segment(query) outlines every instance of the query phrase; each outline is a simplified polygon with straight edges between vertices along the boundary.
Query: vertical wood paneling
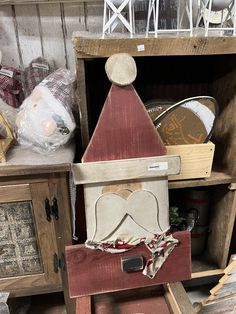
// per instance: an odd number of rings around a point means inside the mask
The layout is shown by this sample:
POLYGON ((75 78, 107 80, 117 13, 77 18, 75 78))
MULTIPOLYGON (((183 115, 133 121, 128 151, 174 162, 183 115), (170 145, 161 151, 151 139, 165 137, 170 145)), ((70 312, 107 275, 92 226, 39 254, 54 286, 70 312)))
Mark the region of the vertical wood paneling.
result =
POLYGON ((40 21, 40 25, 42 37, 42 42, 43 52, 44 56, 50 63, 55 65, 55 67, 66 67, 66 57, 64 41, 63 34, 62 21, 60 4, 40 4, 39 7, 40 21))
POLYGON ((68 4, 64 4, 64 11, 66 30, 67 30, 65 39, 67 50, 68 67, 73 71, 75 71, 75 57, 73 49, 72 40, 72 35, 74 31, 85 31, 86 27, 85 26, 84 5, 83 3, 66 3, 68 4))
POLYGON ((39 56, 43 56, 56 67, 67 67, 75 71, 75 58, 72 43, 72 36, 73 32, 88 31, 96 33, 102 33, 103 3, 94 2, 90 3, 78 3, 36 4, 19 5, 11 6, 0 6, 0 48, 3 53, 3 63, 16 67, 26 67, 35 58, 39 56))
POLYGON ((103 15, 103 2, 99 3, 95 2, 93 3, 86 3, 85 5, 86 7, 85 12, 86 18, 86 22, 87 30, 90 32, 94 33, 98 33, 102 34, 103 15))
POLYGON ((42 55, 42 49, 40 37, 39 26, 39 22, 36 5, 16 5, 15 8, 16 20, 18 31, 20 48, 22 56, 23 64, 26 67, 32 60, 34 58, 42 55))
POLYGON ((0 9, 0 51, 1 49, 3 55, 2 62, 3 64, 15 67, 19 68, 20 64, 20 60, 17 45, 16 35, 15 31, 14 20, 12 13, 12 8, 9 4, 9 6, 1 6, 0 9))

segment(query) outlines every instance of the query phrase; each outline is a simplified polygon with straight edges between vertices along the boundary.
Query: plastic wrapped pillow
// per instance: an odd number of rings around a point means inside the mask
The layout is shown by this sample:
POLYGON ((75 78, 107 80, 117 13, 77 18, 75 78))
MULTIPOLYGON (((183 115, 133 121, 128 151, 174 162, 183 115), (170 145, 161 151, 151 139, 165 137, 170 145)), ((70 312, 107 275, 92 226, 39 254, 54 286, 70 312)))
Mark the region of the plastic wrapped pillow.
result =
POLYGON ((68 69, 58 69, 42 81, 25 100, 20 108, 19 112, 16 117, 16 124, 18 128, 17 133, 18 142, 23 145, 27 146, 41 153, 47 153, 53 151, 68 142, 75 128, 76 127, 71 108, 73 100, 73 85, 75 78, 68 69))

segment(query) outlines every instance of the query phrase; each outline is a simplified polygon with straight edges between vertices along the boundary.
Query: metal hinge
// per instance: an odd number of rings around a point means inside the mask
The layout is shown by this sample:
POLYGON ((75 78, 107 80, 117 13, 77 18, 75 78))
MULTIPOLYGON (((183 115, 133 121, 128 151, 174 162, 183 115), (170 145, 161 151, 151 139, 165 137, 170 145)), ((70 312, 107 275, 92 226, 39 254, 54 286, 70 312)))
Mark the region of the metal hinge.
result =
POLYGON ((54 270, 55 273, 58 273, 59 269, 65 270, 65 256, 63 252, 60 257, 55 253, 53 256, 54 270))
POLYGON ((49 200, 47 197, 45 200, 45 205, 46 217, 49 222, 51 221, 51 216, 55 216, 54 217, 57 221, 59 218, 58 212, 58 208, 57 199, 54 197, 51 203, 51 205, 49 200))

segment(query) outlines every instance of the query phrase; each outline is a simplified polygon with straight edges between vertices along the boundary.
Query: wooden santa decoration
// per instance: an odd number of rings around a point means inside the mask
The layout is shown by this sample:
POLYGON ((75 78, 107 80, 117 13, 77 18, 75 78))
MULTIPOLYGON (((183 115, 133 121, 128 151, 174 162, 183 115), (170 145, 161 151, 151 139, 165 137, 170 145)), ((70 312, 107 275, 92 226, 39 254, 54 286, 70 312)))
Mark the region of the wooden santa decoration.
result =
POLYGON ((166 149, 132 83, 136 77, 136 67, 134 59, 128 54, 122 53, 111 56, 106 63, 106 72, 112 84, 93 135, 80 163, 73 166, 74 179, 76 184, 83 184, 84 188, 87 234, 86 247, 113 253, 119 253, 124 252, 144 243, 150 252, 150 258, 146 263, 143 273, 150 278, 154 277, 156 273, 161 267, 177 244, 178 240, 168 233, 169 227, 168 175, 179 174, 180 168, 180 156, 166 156, 166 149))

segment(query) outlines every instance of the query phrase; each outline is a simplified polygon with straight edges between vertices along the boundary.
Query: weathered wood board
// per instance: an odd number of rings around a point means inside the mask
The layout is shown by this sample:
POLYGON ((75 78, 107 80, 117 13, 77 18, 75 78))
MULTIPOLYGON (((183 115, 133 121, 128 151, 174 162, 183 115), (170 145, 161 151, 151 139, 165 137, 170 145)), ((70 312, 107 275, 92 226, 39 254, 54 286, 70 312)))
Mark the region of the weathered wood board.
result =
POLYGON ((114 313, 141 313, 156 314, 158 308, 158 313, 165 314, 192 314, 196 313, 181 282, 177 282, 175 283, 170 283, 153 287, 142 288, 138 289, 132 289, 128 291, 121 291, 105 294, 98 294, 100 295, 78 297, 76 300, 76 314, 84 313, 89 314, 93 312, 97 314, 114 313))
POLYGON ((99 183, 103 182, 116 181, 136 179, 137 180, 139 179, 160 177, 174 174, 179 172, 181 167, 181 161, 179 156, 167 155, 169 156, 164 156, 144 158, 139 158, 127 159, 112 161, 106 161, 83 163, 73 163, 72 168, 74 178, 74 182, 77 184, 99 183))
POLYGON ((72 42, 72 33, 75 31, 85 31, 102 32, 103 2, 86 2, 63 1, 64 3, 57 1, 17 1, 2 0, 0 4, 0 50, 2 50, 3 56, 2 63, 9 66, 24 68, 34 59, 39 56, 43 56, 48 59, 51 64, 57 67, 66 67, 74 71, 75 69, 75 60, 72 42))
POLYGON ((138 158, 165 155, 166 153, 166 149, 149 116, 140 98, 132 85, 124 86, 120 86, 112 84, 98 121, 97 125, 82 159, 83 163, 84 162, 127 159, 130 158, 138 158))
POLYGON ((233 229, 236 210, 236 192, 232 190, 229 190, 227 186, 217 186, 214 190, 214 198, 212 201, 211 209, 210 226, 210 232, 208 236, 207 249, 208 253, 213 261, 221 268, 225 268, 227 266, 227 262, 230 243, 230 239, 232 234, 233 229))
MULTIPOLYGON (((139 272, 125 273, 121 271, 121 263, 120 259, 124 254, 110 254, 100 251, 87 249, 82 245, 77 245, 66 247, 66 255, 67 269, 69 277, 69 284, 70 296, 74 298, 81 296, 103 293, 111 291, 122 290, 155 285, 166 282, 172 282, 180 280, 189 279, 191 276, 191 272, 190 241, 189 232, 182 232, 175 233, 175 236, 180 242, 179 246, 174 250, 158 273, 158 276, 151 280, 139 272)), ((126 253, 125 256, 142 255, 147 259, 149 258, 149 251, 142 245, 126 253)))
POLYGON ((210 296, 205 300, 199 304, 199 314, 208 313, 217 313, 221 314, 226 313, 231 313, 235 312, 236 300, 236 280, 234 271, 236 267, 236 261, 232 258, 229 264, 224 270, 224 276, 220 279, 218 284, 210 290, 210 296))

